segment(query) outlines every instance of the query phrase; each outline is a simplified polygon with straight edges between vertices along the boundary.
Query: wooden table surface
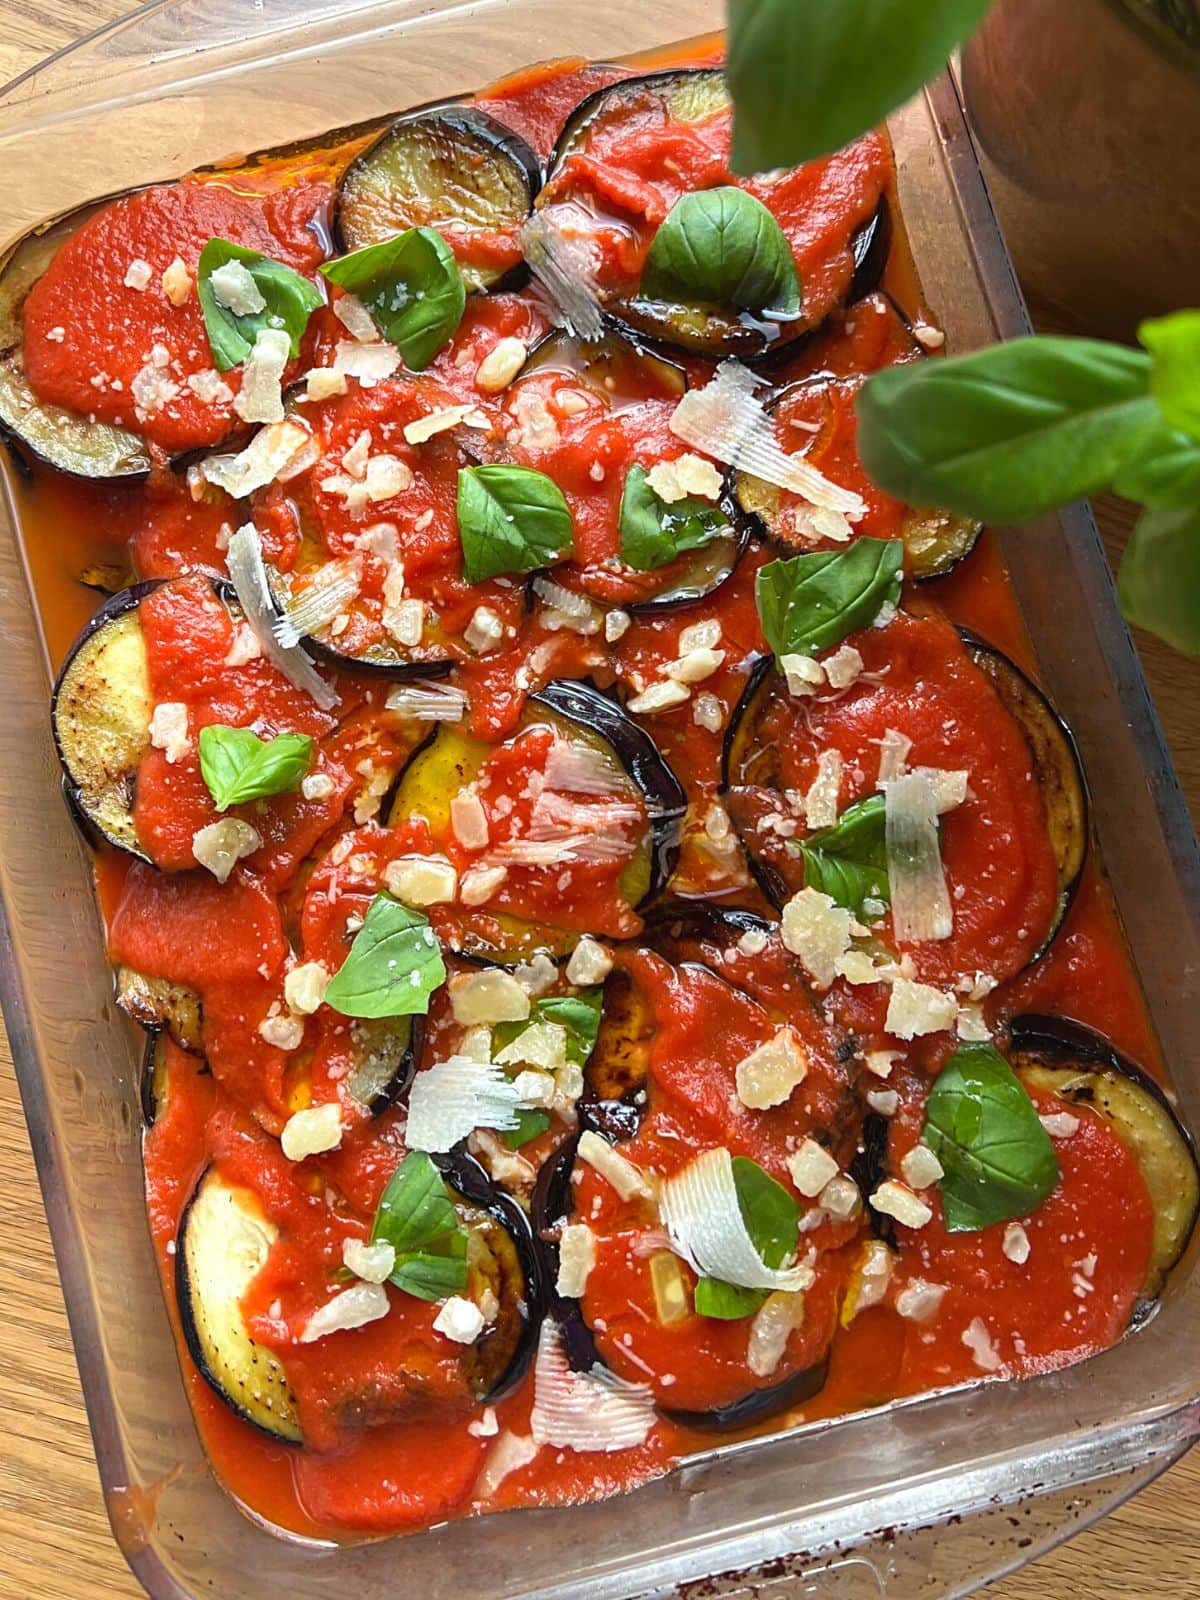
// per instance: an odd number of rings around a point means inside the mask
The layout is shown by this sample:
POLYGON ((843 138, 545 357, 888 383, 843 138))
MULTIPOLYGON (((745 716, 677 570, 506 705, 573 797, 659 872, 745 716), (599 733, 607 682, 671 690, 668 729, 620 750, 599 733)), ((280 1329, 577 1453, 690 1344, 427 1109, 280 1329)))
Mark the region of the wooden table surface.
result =
MULTIPOLYGON (((0 1031, 0 1373, 0 1600, 82 1600, 105 1596, 133 1600, 140 1592, 112 1541, 98 1486, 74 1358, 7 1042, 0 1031)), ((1200 1457, 1197 1452, 1093 1531, 988 1591, 990 1600, 1113 1600, 1120 1596, 1153 1593, 1157 1600, 1183 1600, 1200 1594, 1200 1457)), ((129 9, 122 0, 0 0, 0 83, 51 51, 129 9)), ((1153 640, 1141 639, 1143 659, 1194 816, 1200 818, 1200 663, 1187 662, 1153 640)), ((1096 507, 1110 552, 1115 559, 1129 531, 1130 509, 1114 501, 1096 507)))

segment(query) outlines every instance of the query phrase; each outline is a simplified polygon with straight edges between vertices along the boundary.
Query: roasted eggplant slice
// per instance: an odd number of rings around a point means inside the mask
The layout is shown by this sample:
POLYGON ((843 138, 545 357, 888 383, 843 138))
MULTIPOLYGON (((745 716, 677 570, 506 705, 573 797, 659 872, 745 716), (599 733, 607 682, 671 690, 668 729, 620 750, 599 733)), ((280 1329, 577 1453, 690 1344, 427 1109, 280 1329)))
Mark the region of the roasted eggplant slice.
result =
POLYGON ((85 826, 119 849, 149 859, 139 840, 132 813, 137 770, 149 746, 149 724, 154 710, 145 645, 138 617, 139 601, 157 585, 149 582, 121 592, 100 608, 81 634, 61 668, 52 699, 52 723, 70 802, 85 826))
POLYGON ((424 1019, 419 1016, 358 1020, 351 1024, 354 1064, 346 1081, 347 1092, 375 1115, 381 1114, 405 1092, 411 1083, 422 1043, 424 1019))
MULTIPOLYGON (((712 67, 662 71, 621 81, 587 97, 568 120, 551 159, 539 208, 560 206, 572 237, 586 236, 587 221, 594 220, 598 234, 619 235, 623 244, 618 258, 605 261, 597 268, 597 290, 603 307, 619 322, 639 333, 705 355, 751 358, 765 354, 816 326, 833 308, 835 291, 804 286, 803 312, 790 322, 774 321, 715 304, 669 304, 643 298, 639 291, 641 267, 655 231, 635 205, 625 210, 612 200, 626 174, 617 171, 607 187, 593 183, 595 170, 620 161, 623 149, 642 148, 655 134, 674 129, 681 138, 718 150, 726 135, 730 98, 723 72, 712 67)), ((862 296, 875 286, 888 254, 888 226, 882 162, 877 186, 865 215, 860 208, 846 219, 844 239, 830 254, 849 249, 854 263, 853 281, 840 286, 845 293, 862 296)), ((629 174, 631 187, 646 183, 640 171, 629 174)), ((771 189, 764 189, 761 197, 771 206, 771 189)))
POLYGON ((463 1152, 434 1159, 456 1199, 459 1215, 468 1228, 469 1295, 476 1300, 488 1289, 499 1306, 496 1315, 473 1345, 464 1347, 462 1357, 465 1378, 477 1399, 492 1401, 508 1392, 523 1376, 536 1344, 537 1334, 546 1304, 546 1283, 542 1255, 535 1243, 529 1219, 516 1202, 496 1185, 478 1162, 463 1152))
POLYGON ((266 1260, 279 1233, 251 1191, 227 1183, 214 1167, 204 1173, 181 1219, 175 1259, 178 1309, 189 1351, 203 1378, 236 1413, 275 1439, 298 1444, 301 1438, 295 1400, 281 1363, 247 1334, 240 1301, 266 1260))
POLYGON ((143 1055, 140 1085, 140 1098, 144 1122, 147 1128, 152 1127, 166 1107, 168 1084, 167 1048, 165 1036, 160 1032, 148 1035, 143 1055))
POLYGON ((1067 1103, 1087 1105, 1106 1118, 1133 1154, 1149 1192, 1155 1218, 1150 1261, 1142 1292, 1142 1301, 1153 1301, 1161 1292, 1166 1276, 1181 1258, 1194 1231, 1200 1207, 1200 1173, 1193 1139, 1164 1091, 1147 1072, 1092 1029, 1065 1018, 1024 1013, 1012 1018, 1010 1062, 1028 1087, 1056 1095, 1067 1103))
POLYGON ((339 189, 336 225, 343 250, 353 251, 385 241, 415 226, 431 226, 444 232, 457 253, 469 289, 490 289, 506 276, 520 257, 519 228, 529 215, 542 180, 541 163, 525 141, 484 112, 467 105, 450 104, 422 109, 399 119, 349 165, 339 189))
MULTIPOLYGON (((454 797, 476 785, 492 761, 513 759, 514 744, 532 730, 549 729, 554 747, 567 751, 567 766, 583 765, 586 783, 611 782, 611 802, 627 811, 638 802, 646 812, 645 831, 615 880, 615 893, 629 917, 663 887, 675 867, 686 801, 680 785, 646 732, 631 721, 617 703, 587 683, 553 682, 530 700, 513 735, 501 746, 489 745, 448 724, 440 724, 402 772, 388 817, 390 828, 422 821, 428 826, 433 848, 455 856, 457 848, 450 807, 454 797)), ((546 869, 553 864, 556 878, 573 865, 570 831, 556 847, 553 832, 536 844, 513 833, 507 845, 505 890, 528 875, 530 896, 539 901, 539 916, 504 909, 457 907, 439 929, 444 942, 468 955, 512 965, 541 950, 557 959, 571 953, 583 930, 567 922, 558 923, 547 898, 555 891, 546 869)), ((462 858, 462 866, 506 863, 490 856, 462 858)), ((597 855, 612 860, 610 838, 597 855)), ((573 801, 559 809, 572 814, 573 801)), ((603 801, 594 788, 586 794, 603 801)), ((569 775, 554 782, 575 782, 569 775)))
POLYGON ((116 971, 116 1000, 121 1009, 133 1020, 153 1035, 164 1031, 184 1050, 197 1055, 202 1054, 202 1013, 200 997, 195 990, 167 979, 147 976, 123 964, 116 971))

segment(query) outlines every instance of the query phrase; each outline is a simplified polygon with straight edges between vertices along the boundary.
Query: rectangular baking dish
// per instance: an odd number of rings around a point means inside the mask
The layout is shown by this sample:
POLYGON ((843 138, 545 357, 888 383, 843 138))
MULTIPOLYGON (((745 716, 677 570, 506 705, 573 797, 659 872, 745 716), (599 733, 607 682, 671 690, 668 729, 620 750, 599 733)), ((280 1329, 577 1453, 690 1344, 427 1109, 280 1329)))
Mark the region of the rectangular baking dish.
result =
MULTIPOLYGON (((492 1600, 623 1600, 675 1592, 936 1600, 964 1593, 1075 1532, 1178 1456, 1200 1432, 1200 1277, 1192 1250, 1149 1326, 1089 1364, 1033 1381, 960 1390, 706 1454, 630 1497, 576 1509, 524 1512, 458 1523, 409 1539, 342 1548, 278 1539, 240 1513, 210 1474, 184 1395, 145 1223, 133 1038, 115 1012, 87 862, 61 801, 46 715, 49 666, 9 504, 0 509, 0 633, 6 647, 6 702, 0 722, 0 990, 64 1287, 103 1486, 117 1539, 151 1596, 378 1600, 399 1593, 492 1600)), ((391 0, 375 5, 311 0, 160 0, 12 83, 0 99, 0 242, 7 244, 43 218, 104 194, 474 87, 540 58, 626 56, 720 27, 721 0, 391 0)), ((1200 967, 1197 847, 1089 514, 1079 509, 1001 537, 1047 690, 1075 729, 1093 790, 1095 834, 1185 1116, 1200 1121, 1200 1067, 1194 1022, 1200 967)), ((948 75, 892 119, 906 223, 926 293, 957 351, 1026 331, 1025 314, 948 75)))

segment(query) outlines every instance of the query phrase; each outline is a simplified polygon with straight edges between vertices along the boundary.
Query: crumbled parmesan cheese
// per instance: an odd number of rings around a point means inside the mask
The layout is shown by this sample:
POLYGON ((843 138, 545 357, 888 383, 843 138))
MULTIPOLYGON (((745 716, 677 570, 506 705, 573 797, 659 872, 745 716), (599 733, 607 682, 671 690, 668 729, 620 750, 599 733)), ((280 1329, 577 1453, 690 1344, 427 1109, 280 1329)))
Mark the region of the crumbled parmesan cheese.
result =
POLYGON ((476 1303, 456 1295, 448 1298, 434 1319, 433 1329, 454 1342, 465 1345, 473 1344, 482 1332, 485 1324, 482 1313, 476 1303))
POLYGON ((361 1282, 344 1290, 314 1312, 298 1337, 300 1343, 311 1343, 335 1332, 355 1329, 386 1316, 390 1308, 390 1302, 384 1285, 361 1282))
POLYGON ((853 986, 868 985, 880 981, 881 975, 871 956, 864 951, 851 950, 836 959, 835 965, 836 974, 853 986))
POLYGON ((290 341, 287 333, 279 329, 265 328, 258 331, 252 352, 244 364, 241 388, 234 402, 234 409, 245 422, 272 423, 283 421, 282 377, 290 357, 290 341))
POLYGON ((854 1216, 858 1210, 861 1202, 860 1192, 853 1180, 840 1174, 831 1179, 820 1192, 818 1203, 821 1210, 837 1220, 847 1220, 854 1216))
POLYGON ((895 1307, 898 1314, 906 1320, 921 1323, 931 1320, 939 1309, 947 1291, 945 1286, 917 1278, 911 1280, 895 1297, 895 1307))
POLYGON ((473 1498, 478 1502, 488 1502, 508 1476, 528 1465, 537 1457, 540 1447, 529 1435, 517 1435, 506 1431, 500 1434, 486 1459, 473 1488, 473 1498))
POLYGON ((604 982, 614 966, 612 957, 602 944, 585 934, 572 953, 566 969, 566 976, 569 983, 580 986, 596 985, 604 982))
POLYGON ((153 271, 150 263, 138 257, 129 263, 123 281, 125 286, 141 291, 147 289, 152 279, 153 271))
POLYGON ((738 1063, 735 1074, 736 1092, 741 1103, 751 1109, 761 1110, 783 1104, 808 1074, 808 1057, 801 1040, 792 1027, 779 1028, 771 1040, 766 1041, 738 1063))
POLYGON ((688 453, 677 459, 656 464, 647 475, 647 484, 658 498, 667 504, 674 504, 690 496, 715 501, 719 499, 723 484, 722 475, 712 463, 701 456, 688 453))
POLYGON ((494 650, 503 642, 504 630, 502 618, 490 607, 480 606, 475 611, 464 633, 464 638, 469 647, 481 656, 494 650))
POLYGON ((528 992, 511 974, 498 969, 488 969, 455 977, 449 987, 452 1012, 456 1021, 464 1025, 490 1025, 502 1022, 523 1021, 529 1017, 531 1004, 528 992))
POLYGON ((296 966, 287 973, 284 983, 284 995, 287 1006, 294 1013, 305 1015, 314 1013, 321 1005, 331 976, 322 963, 315 961, 309 961, 296 966))
POLYGON ((460 878, 460 899, 465 906, 485 905, 498 891, 507 878, 507 868, 502 865, 488 866, 469 867, 460 878))
POLYGON ((975 1317, 962 1334, 962 1342, 972 1354, 976 1366, 982 1371, 989 1373, 999 1371, 1003 1364, 987 1326, 981 1318, 975 1317))
POLYGON ((311 442, 310 432, 292 418, 262 428, 242 452, 236 455, 220 455, 208 457, 200 466, 203 477, 235 498, 243 498, 274 480, 311 442))
POLYGON ((863 660, 858 650, 849 645, 842 645, 839 649, 827 656, 822 663, 822 667, 830 686, 836 689, 843 689, 852 685, 862 672, 863 660))
MULTIPOLYGON (((167 363, 157 361, 152 357, 135 375, 130 384, 130 391, 137 420, 144 422, 155 416, 179 394, 180 385, 170 377, 167 363)), ((155 352, 163 348, 156 345, 155 352)))
MULTIPOLYGON (((554 1076, 546 1071, 528 1069, 517 1073, 513 1081, 513 1087, 521 1106, 528 1109, 549 1110, 554 1106, 557 1088, 554 1076)), ((532 1033, 534 1028, 526 1031, 532 1033)))
POLYGON ((782 912, 781 929, 784 946, 798 957, 818 986, 826 989, 836 977, 836 962, 848 951, 854 918, 849 910, 837 906, 832 897, 806 886, 786 904, 782 912))
POLYGON ((329 798, 334 794, 336 786, 331 776, 325 773, 310 773, 304 777, 301 783, 301 795, 308 800, 318 801, 329 798))
POLYGON ((510 336, 500 339, 476 369, 475 380, 476 387, 483 393, 494 394, 501 392, 514 380, 524 365, 528 354, 526 345, 518 338, 510 336))
POLYGON ((299 1111, 293 1114, 284 1125, 280 1138, 282 1152, 291 1161, 298 1162, 311 1155, 322 1153, 336 1148, 340 1145, 342 1136, 341 1107, 336 1101, 299 1111))
POLYGON ((622 1200, 629 1201, 636 1198, 651 1201, 655 1199, 654 1191, 645 1174, 598 1134, 587 1129, 580 1137, 577 1149, 577 1156, 595 1169, 612 1187, 622 1200))
POLYGON ((917 1229, 925 1226, 933 1217, 932 1209, 904 1184, 888 1179, 870 1197, 870 1205, 879 1213, 890 1216, 905 1226, 917 1229))
POLYGON ((467 1425, 467 1431, 472 1437, 486 1438, 495 1437, 499 1431, 499 1425, 495 1409, 489 1406, 485 1408, 481 1416, 467 1425))
POLYGON ((865 1097, 870 1110, 882 1116, 890 1118, 895 1115, 899 1107, 899 1094, 893 1090, 870 1090, 865 1097))
POLYGON ((693 685, 709 677, 719 669, 725 659, 725 651, 702 647, 688 650, 677 659, 669 663, 666 668, 667 676, 678 683, 693 685))
POLYGON ((588 1278, 596 1260, 596 1240, 591 1230, 585 1223, 570 1223, 563 1226, 559 1241, 559 1268, 555 1287, 559 1297, 580 1299, 585 1291, 588 1278))
POLYGON ((404 856, 389 863, 384 874, 388 891, 405 905, 416 907, 453 903, 457 892, 457 873, 452 864, 443 857, 404 856))
POLYGON ((450 804, 451 825, 458 843, 466 850, 482 850, 488 845, 490 836, 487 816, 478 794, 473 790, 464 790, 452 797, 450 804))
POLYGON ((517 425, 509 437, 516 446, 537 452, 554 449, 561 441, 557 421, 549 409, 544 396, 524 386, 516 392, 513 404, 517 425))
POLYGON ((185 381, 187 387, 202 404, 211 405, 225 404, 233 399, 233 392, 228 384, 214 368, 205 368, 188 376, 185 381))
POLYGON ((901 978, 894 983, 891 990, 885 1024, 886 1031, 897 1038, 905 1040, 949 1029, 954 1026, 958 1012, 958 1006, 954 996, 928 985, 901 978))
POLYGON ((1002 1243, 1003 1254, 1016 1265, 1024 1265, 1029 1259, 1031 1252, 1031 1244, 1025 1228, 1018 1222, 1010 1222, 1006 1228, 1002 1243))
POLYGON ((424 633, 426 617, 426 607, 423 599, 407 598, 385 605, 382 615, 383 626, 392 637, 401 647, 414 648, 420 644, 424 633))
POLYGON ((1053 1138, 1070 1138, 1077 1132, 1080 1125, 1079 1119, 1071 1114, 1066 1112, 1042 1115, 1038 1118, 1046 1132, 1053 1138))
POLYGON ((305 398, 313 402, 320 402, 346 393, 348 388, 347 378, 345 372, 330 368, 313 368, 305 376, 305 398))
POLYGON ((382 1284, 387 1281, 395 1267, 395 1248, 386 1240, 369 1243, 356 1239, 345 1239, 342 1246, 343 1265, 366 1283, 382 1284))
POLYGON ((795 697, 810 696, 827 683, 825 672, 820 663, 811 657, 800 654, 788 654, 779 657, 779 665, 784 674, 789 693, 795 697))
POLYGON ((188 730, 188 712, 186 704, 179 702, 162 702, 155 706, 148 728, 150 742, 153 747, 163 750, 168 765, 176 764, 190 749, 188 730))
POLYGON ((672 709, 686 702, 690 697, 690 689, 683 684, 671 679, 653 684, 627 702, 627 710, 635 714, 654 714, 672 709))
POLYGON ((176 256, 162 273, 160 281, 163 292, 170 304, 176 307, 184 305, 190 297, 193 289, 193 279, 186 265, 180 257, 176 256))
POLYGON ((942 1165, 935 1154, 927 1145, 919 1143, 904 1155, 900 1163, 902 1175, 905 1181, 912 1189, 917 1190, 928 1188, 940 1181, 944 1174, 942 1165))
POLYGON ((839 1173, 838 1163, 823 1146, 810 1137, 806 1137, 796 1152, 788 1158, 788 1167, 794 1184, 800 1194, 806 1198, 816 1198, 839 1173))
POLYGON ((304 1035, 304 1026, 302 1020, 296 1017, 275 1012, 262 1020, 258 1026, 258 1032, 265 1042, 283 1051, 294 1051, 301 1045, 304 1035))
POLYGON ((632 619, 628 612, 617 608, 606 613, 604 628, 606 642, 614 643, 624 636, 631 625, 632 619))
POLYGON ((414 446, 425 442, 441 433, 462 425, 490 428, 489 420, 473 404, 463 404, 432 411, 408 424, 403 429, 405 441, 414 446))
POLYGON ((344 291, 331 301, 331 309, 336 317, 357 342, 368 344, 378 341, 379 333, 369 309, 358 296, 344 291))
POLYGON ((769 1378, 776 1372, 786 1352, 792 1333, 803 1324, 805 1312, 804 1294, 778 1291, 769 1295, 752 1320, 747 1347, 747 1366, 756 1378, 769 1378))
POLYGON ((806 823, 810 830, 832 828, 838 821, 840 788, 843 769, 843 759, 838 749, 822 750, 819 756, 817 774, 807 792, 804 800, 806 823))
POLYGON ((336 347, 333 370, 346 377, 356 379, 363 389, 370 388, 392 376, 400 367, 402 358, 398 348, 387 342, 363 343, 352 341, 339 341, 336 347))
POLYGON ((240 819, 227 816, 195 832, 192 841, 193 854, 198 864, 206 868, 221 884, 226 882, 238 860, 248 856, 261 847, 263 839, 252 826, 240 819))
POLYGON ((693 720, 696 725, 714 733, 720 732, 724 722, 724 711, 721 701, 712 693, 703 693, 695 697, 693 709, 693 720))
POLYGON ((240 261, 230 260, 214 270, 209 276, 209 285, 217 302, 237 316, 256 315, 266 309, 266 302, 258 285, 246 266, 240 261))
POLYGON ((906 770, 907 759, 912 747, 912 741, 904 733, 888 728, 880 742, 880 760, 877 787, 883 789, 906 770))

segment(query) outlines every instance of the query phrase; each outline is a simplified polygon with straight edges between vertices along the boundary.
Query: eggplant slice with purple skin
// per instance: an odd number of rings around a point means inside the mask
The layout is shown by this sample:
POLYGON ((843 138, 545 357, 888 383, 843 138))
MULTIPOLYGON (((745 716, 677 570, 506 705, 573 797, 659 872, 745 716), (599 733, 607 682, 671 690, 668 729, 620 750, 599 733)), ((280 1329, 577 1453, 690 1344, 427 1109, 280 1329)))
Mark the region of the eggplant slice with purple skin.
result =
POLYGON ((1152 1203, 1154 1224, 1150 1258, 1135 1322, 1141 1319, 1161 1293, 1167 1275, 1186 1251, 1200 1213, 1200 1174, 1194 1141, 1164 1090, 1145 1070, 1095 1030, 1067 1018, 1029 1013, 1011 1018, 1009 1061, 1026 1086, 1057 1096, 1066 1106, 1086 1105, 1108 1120, 1131 1152, 1141 1172, 1152 1203))
MULTIPOLYGON (((483 111, 459 102, 427 107, 399 118, 349 165, 339 184, 335 228, 342 251, 350 252, 384 242, 416 226, 431 226, 453 238, 473 232, 496 233, 518 228, 528 217, 542 182, 541 162, 524 140, 483 111)), ((463 264, 460 270, 469 290, 488 290, 511 283, 525 268, 513 272, 463 264)))
MULTIPOLYGON (((646 805, 649 821, 645 838, 625 872, 622 888, 632 910, 650 901, 668 881, 677 863, 687 797, 647 732, 631 720, 617 702, 586 682, 554 681, 529 700, 515 731, 548 723, 561 738, 607 755, 624 792, 636 792, 646 805)), ((472 737, 455 725, 442 722, 412 756, 399 779, 386 821, 392 827, 417 814, 429 820, 436 838, 450 832, 449 804, 452 797, 473 781, 494 747, 472 737)), ((484 934, 476 924, 463 927, 461 954, 503 965, 516 965, 540 950, 555 959, 567 958, 581 936, 579 932, 500 913, 486 917, 495 934, 484 934)))
MULTIPOLYGON (((1053 920, 1029 963, 1039 958, 1061 926, 1081 878, 1089 840, 1089 806, 1086 782, 1072 734, 1040 689, 1003 653, 963 629, 958 630, 971 660, 990 680, 1005 710, 1020 727, 1030 754, 1032 770, 1044 803, 1047 829, 1055 860, 1059 894, 1053 920)), ((794 870, 787 876, 757 851, 753 833, 739 826, 738 791, 773 791, 782 794, 784 789, 777 748, 757 737, 757 729, 772 698, 788 691, 771 655, 756 662, 726 731, 722 767, 722 790, 744 846, 752 875, 770 902, 779 909, 804 886, 805 860, 797 851, 794 870)))
MULTIPOLYGON (((690 382, 686 370, 667 355, 619 329, 609 327, 601 340, 588 342, 565 330, 554 330, 537 343, 507 393, 516 394, 523 383, 541 371, 559 371, 577 378, 580 388, 598 390, 613 409, 620 410, 623 403, 632 406, 650 396, 678 401, 687 391, 690 382)), ((729 527, 702 548, 688 552, 662 569, 662 587, 646 597, 623 606, 635 616, 685 608, 711 596, 731 576, 743 554, 754 524, 733 495, 729 479, 719 505, 729 527)), ((577 571, 571 582, 581 593, 590 594, 586 571, 577 571)), ((591 597, 601 601, 609 598, 607 588, 591 597)))
MULTIPOLYGON (((711 305, 675 305, 648 300, 636 295, 626 298, 600 293, 604 311, 615 321, 637 335, 713 358, 755 359, 778 349, 811 331, 813 324, 801 316, 786 324, 711 305)), ((669 69, 626 79, 589 95, 568 118, 547 167, 547 184, 553 182, 570 156, 585 151, 591 129, 609 113, 647 92, 660 101, 666 121, 686 124, 704 121, 731 104, 724 73, 715 67, 669 69)), ((847 297, 855 300, 875 288, 886 264, 890 247, 890 215, 885 197, 873 217, 857 231, 851 242, 856 270, 847 297)))
POLYGON ((167 1033, 182 1050, 194 1055, 203 1055, 201 998, 194 989, 169 979, 144 974, 127 965, 117 967, 115 982, 117 1004, 126 1015, 153 1036, 167 1033))

